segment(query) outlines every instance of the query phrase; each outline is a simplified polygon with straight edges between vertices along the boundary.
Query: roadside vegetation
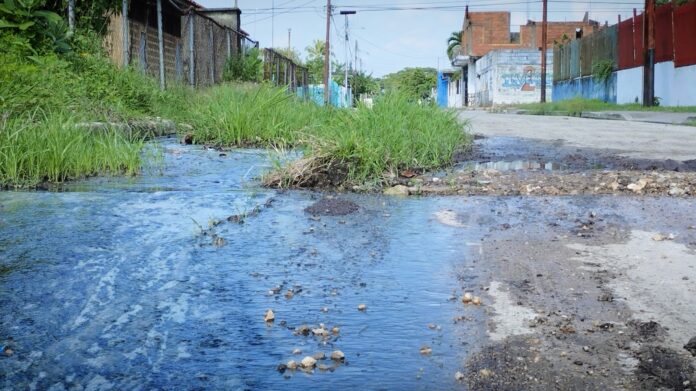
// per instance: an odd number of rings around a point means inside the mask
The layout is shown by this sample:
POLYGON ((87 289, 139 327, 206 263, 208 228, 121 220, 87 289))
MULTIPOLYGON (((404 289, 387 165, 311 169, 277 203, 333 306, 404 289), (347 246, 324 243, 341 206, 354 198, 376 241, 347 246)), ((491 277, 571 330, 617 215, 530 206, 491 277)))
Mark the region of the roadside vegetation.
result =
POLYGON ((270 176, 269 184, 276 186, 338 186, 371 184, 377 186, 388 183, 389 179, 403 169, 426 170, 451 164, 454 152, 467 143, 468 139, 454 113, 442 110, 432 105, 418 105, 403 94, 391 93, 378 97, 373 107, 359 106, 356 110, 326 109, 288 94, 282 89, 248 84, 217 87, 194 96, 187 111, 180 112, 178 120, 187 121, 193 126, 192 142, 220 147, 243 146, 258 146, 279 149, 298 148, 303 150, 305 159, 289 167, 279 167, 279 172, 270 176))
POLYGON ((692 112, 696 113, 696 107, 692 106, 671 107, 665 106, 644 107, 640 104, 636 103, 632 104, 619 104, 607 103, 600 100, 593 100, 577 98, 556 102, 523 104, 510 106, 522 110, 528 110, 530 114, 547 115, 559 115, 580 116, 583 112, 602 111, 640 111, 673 112, 692 112))
MULTIPOLYGON (((110 62, 101 46, 101 37, 88 26, 70 35, 61 16, 41 8, 42 1, 12 2, 15 7, 12 18, 2 15, 4 26, 0 31, 0 188, 35 188, 54 183, 97 175, 136 175, 142 165, 144 137, 124 134, 116 129, 97 131, 79 124, 89 122, 122 123, 155 117, 162 117, 192 126, 191 142, 222 147, 253 146, 283 150, 291 148, 303 150, 304 162, 311 160, 314 170, 304 172, 309 177, 324 175, 332 178, 331 182, 296 180, 277 181, 274 185, 344 186, 350 184, 383 184, 403 169, 424 170, 444 166, 451 162, 455 150, 468 142, 454 114, 418 101, 422 93, 398 88, 376 99, 373 108, 360 106, 355 110, 323 108, 287 93, 285 89, 257 83, 260 78, 259 54, 255 50, 228 62, 225 74, 228 83, 196 92, 185 86, 172 86, 166 91, 160 91, 156 82, 133 68, 121 69, 110 62)), ((376 81, 366 77, 364 90, 378 90, 376 81)), ((7 6, 0 11, 7 14, 7 6)))

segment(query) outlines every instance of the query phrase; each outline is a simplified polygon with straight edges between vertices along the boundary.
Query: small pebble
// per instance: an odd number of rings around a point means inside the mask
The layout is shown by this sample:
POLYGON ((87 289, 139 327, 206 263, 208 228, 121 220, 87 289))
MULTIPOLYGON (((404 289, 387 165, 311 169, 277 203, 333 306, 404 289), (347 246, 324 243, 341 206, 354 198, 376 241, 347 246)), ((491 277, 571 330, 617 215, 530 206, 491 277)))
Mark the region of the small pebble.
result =
POLYGON ((590 347, 588 346, 583 346, 583 350, 584 352, 588 352, 590 351, 590 347))
POLYGON ((265 314, 264 318, 265 322, 267 322, 269 323, 274 321, 275 320, 275 316, 273 311, 270 308, 265 314))
POLYGON ((425 345, 420 348, 420 354, 425 355, 430 355, 432 352, 432 350, 429 346, 425 346, 425 345))
POLYGON ((302 354, 302 350, 298 348, 295 348, 292 352, 293 355, 298 355, 302 354))
POLYGON ((473 297, 471 293, 465 293, 463 297, 462 298, 462 302, 466 304, 470 303, 473 299, 473 297))
POLYGON ((488 369, 483 369, 479 371, 479 376, 485 378, 491 377, 490 376, 494 373, 488 369))
POLYGON ((460 381, 464 380, 465 376, 462 372, 458 371, 455 374, 455 379, 456 381, 460 381))
POLYGON ((294 370, 295 370, 298 368, 298 364, 296 361, 292 360, 290 360, 286 365, 287 369, 294 370))
POLYGON ((477 305, 477 306, 482 304, 481 298, 477 296, 476 296, 471 300, 472 304, 477 305))
POLYGON ((358 308, 359 311, 366 311, 367 307, 365 304, 359 304, 357 308, 358 308))
POLYGON ((338 327, 333 327, 332 330, 331 330, 334 335, 338 335, 340 332, 340 328, 338 327))
POLYGON ((306 356, 301 362, 301 366, 306 369, 311 369, 315 367, 316 363, 316 359, 312 358, 314 357, 306 356))
POLYGON ((343 352, 339 350, 336 350, 332 352, 330 358, 335 361, 343 361, 345 360, 345 356, 343 352))

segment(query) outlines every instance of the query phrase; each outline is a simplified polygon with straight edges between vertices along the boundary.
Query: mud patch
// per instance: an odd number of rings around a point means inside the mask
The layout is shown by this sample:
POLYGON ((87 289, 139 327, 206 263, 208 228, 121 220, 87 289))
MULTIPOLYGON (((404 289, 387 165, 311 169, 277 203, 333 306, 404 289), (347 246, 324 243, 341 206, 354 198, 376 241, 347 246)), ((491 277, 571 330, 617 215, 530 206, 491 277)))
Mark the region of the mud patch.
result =
POLYGON ((330 216, 342 216, 351 214, 357 212, 360 208, 356 203, 346 200, 338 198, 328 198, 328 197, 320 200, 305 209, 304 211, 309 214, 319 216, 319 215, 330 216))
POLYGON ((588 375, 581 369, 573 370, 566 364, 544 357, 543 349, 539 340, 534 338, 515 337, 487 347, 480 352, 471 355, 466 365, 467 369, 466 382, 470 390, 539 390, 558 389, 562 390, 579 389, 610 389, 603 385, 604 379, 588 375))
POLYGON ((639 362, 637 374, 642 389, 649 390, 662 389, 666 388, 674 390, 691 390, 696 380, 694 367, 675 351, 668 348, 657 346, 646 346, 639 351, 637 355, 639 362))

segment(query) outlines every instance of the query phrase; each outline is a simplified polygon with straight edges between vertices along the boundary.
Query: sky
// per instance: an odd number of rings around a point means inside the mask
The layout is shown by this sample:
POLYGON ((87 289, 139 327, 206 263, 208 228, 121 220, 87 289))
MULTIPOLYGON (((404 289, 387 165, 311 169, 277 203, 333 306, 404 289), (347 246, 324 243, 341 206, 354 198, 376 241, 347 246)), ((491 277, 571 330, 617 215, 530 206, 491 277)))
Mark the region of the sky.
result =
MULTIPOLYGON (((347 53, 354 63, 356 53, 355 46, 357 40, 357 68, 377 77, 408 67, 423 67, 444 68, 449 66, 446 54, 447 39, 452 32, 461 30, 464 16, 464 6, 468 4, 470 11, 511 11, 512 30, 517 31, 528 19, 541 20, 542 4, 540 0, 513 1, 509 0, 372 0, 332 0, 334 11, 331 30, 332 52, 336 60, 343 63, 347 53), (349 16, 349 50, 345 51, 345 17, 338 14, 342 10, 356 10, 357 14, 349 16)), ((305 48, 315 40, 324 40, 326 32, 326 0, 238 0, 238 5, 242 12, 242 28, 263 47, 288 47, 288 31, 290 28, 290 46, 305 56, 305 48)), ((549 21, 581 20, 586 11, 590 12, 590 18, 605 23, 615 24, 619 14, 625 19, 631 15, 634 7, 640 10, 645 2, 638 0, 597 0, 591 1, 549 0, 549 21)), ((212 8, 234 7, 234 0, 196 0, 199 4, 212 8)))

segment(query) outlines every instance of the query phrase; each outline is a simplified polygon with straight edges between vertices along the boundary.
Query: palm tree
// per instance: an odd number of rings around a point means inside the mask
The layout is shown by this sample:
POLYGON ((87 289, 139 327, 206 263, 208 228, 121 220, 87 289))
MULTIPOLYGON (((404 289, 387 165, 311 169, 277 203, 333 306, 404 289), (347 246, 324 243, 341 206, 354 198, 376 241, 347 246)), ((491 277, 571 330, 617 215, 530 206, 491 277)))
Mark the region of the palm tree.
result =
POLYGON ((461 47, 461 37, 462 33, 459 31, 454 31, 450 36, 447 41, 448 45, 447 49, 447 53, 449 58, 453 58, 453 57, 457 51, 458 52, 461 47))

